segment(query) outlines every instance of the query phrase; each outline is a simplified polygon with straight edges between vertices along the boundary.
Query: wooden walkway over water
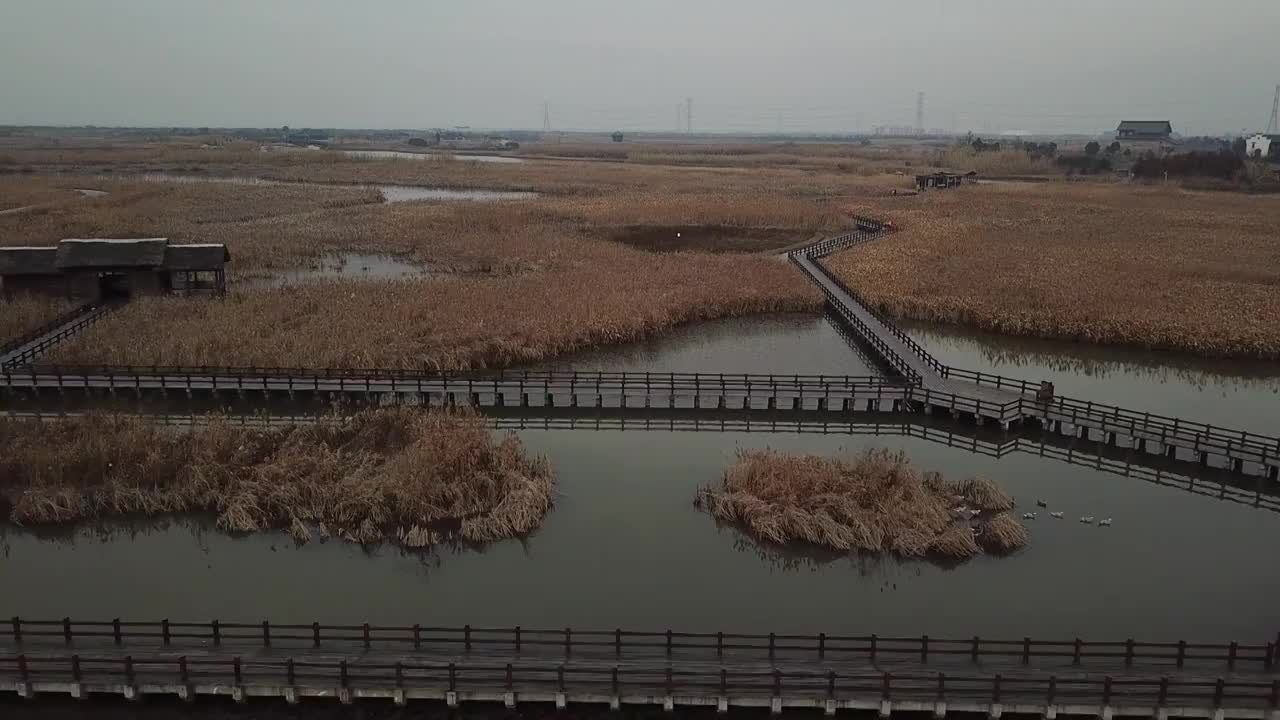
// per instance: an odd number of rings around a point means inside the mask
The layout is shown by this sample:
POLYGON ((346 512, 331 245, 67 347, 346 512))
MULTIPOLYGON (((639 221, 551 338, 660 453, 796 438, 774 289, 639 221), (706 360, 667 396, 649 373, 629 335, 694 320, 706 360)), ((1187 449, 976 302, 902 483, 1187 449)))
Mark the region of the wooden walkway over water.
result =
POLYGON ((46 328, 47 332, 8 349, 0 366, 0 390, 7 392, 104 393, 267 394, 323 394, 331 397, 357 395, 376 396, 382 402, 407 402, 428 407, 467 405, 488 409, 515 407, 538 410, 550 416, 566 406, 645 411, 656 409, 718 412, 726 410, 842 413, 876 411, 883 412, 944 413, 1006 430, 1032 422, 1057 432, 1204 465, 1223 465, 1235 472, 1280 480, 1280 438, 1059 396, 1043 401, 1036 397, 1041 384, 944 365, 826 269, 819 260, 832 252, 883 237, 890 228, 862 218, 856 231, 811 244, 789 254, 790 260, 823 291, 831 310, 897 377, 754 375, 723 373, 443 373, 384 370, 206 367, 108 367, 33 365, 43 351, 104 317, 109 308, 84 309, 46 328))
POLYGON ((831 715, 842 709, 875 709, 883 718, 896 710, 923 710, 942 718, 949 712, 1035 712, 1044 716, 1137 714, 1162 719, 1170 715, 1276 719, 1280 694, 1275 641, 1215 643, 1008 639, 725 633, 564 629, 345 625, 199 622, 33 621, 14 618, 0 640, 0 688, 20 695, 114 693, 134 700, 150 694, 230 696, 241 702, 251 697, 330 697, 347 703, 363 698, 437 701, 453 706, 466 702, 567 704, 705 706, 726 712, 730 707, 817 708, 831 715))

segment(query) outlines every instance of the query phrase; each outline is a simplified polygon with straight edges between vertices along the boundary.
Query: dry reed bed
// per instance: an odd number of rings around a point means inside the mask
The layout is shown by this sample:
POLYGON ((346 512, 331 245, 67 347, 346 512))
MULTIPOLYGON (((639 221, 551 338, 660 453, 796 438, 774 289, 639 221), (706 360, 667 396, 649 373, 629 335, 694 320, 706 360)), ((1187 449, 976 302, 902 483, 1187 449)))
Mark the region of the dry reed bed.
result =
POLYGON ((1002 333, 1182 351, 1205 355, 1274 359, 1280 352, 1280 198, 1122 185, 1063 183, 982 185, 906 198, 887 212, 903 230, 885 241, 862 245, 828 259, 827 265, 874 304, 896 316, 973 326, 1002 333))
POLYGON ((80 197, 66 182, 47 177, 34 177, 26 175, 0 175, 0 212, 19 208, 35 206, 74 199, 80 197))
POLYGON ((950 561, 963 560, 983 552, 1006 553, 1022 548, 1028 540, 1027 530, 1007 513, 1014 507, 1011 499, 990 480, 975 478, 957 482, 946 482, 939 473, 922 472, 911 465, 904 453, 871 448, 851 461, 766 450, 740 450, 736 462, 727 469, 720 483, 700 489, 694 504, 719 520, 739 527, 758 540, 775 545, 802 544, 815 545, 843 552, 891 553, 906 558, 930 557, 950 561), (980 511, 973 518, 967 510, 980 511))
POLYGON ((367 368, 374 367, 453 369, 508 366, 538 361, 573 351, 643 339, 683 323, 756 313, 818 310, 822 298, 790 266, 771 258, 690 254, 657 256, 599 243, 590 257, 568 257, 564 268, 496 278, 440 278, 400 282, 336 281, 282 288, 232 292, 223 302, 197 298, 142 298, 58 347, 49 356, 54 362, 159 365, 242 365, 367 368))
POLYGON ((16 297, 8 301, 0 299, 0 344, 29 332, 46 323, 51 321, 61 314, 72 309, 75 305, 67 300, 32 297, 16 297))
POLYGON ((49 422, 0 420, 0 514, 20 525, 54 525, 120 516, 204 512, 216 513, 218 527, 233 533, 285 528, 299 541, 309 540, 314 532, 359 543, 397 542, 410 547, 426 547, 449 539, 477 544, 526 535, 538 527, 554 500, 554 476, 545 458, 530 457, 514 434, 498 440, 477 416, 390 408, 325 420, 315 425, 255 431, 219 422, 187 433, 163 428, 136 417, 100 415, 49 422))

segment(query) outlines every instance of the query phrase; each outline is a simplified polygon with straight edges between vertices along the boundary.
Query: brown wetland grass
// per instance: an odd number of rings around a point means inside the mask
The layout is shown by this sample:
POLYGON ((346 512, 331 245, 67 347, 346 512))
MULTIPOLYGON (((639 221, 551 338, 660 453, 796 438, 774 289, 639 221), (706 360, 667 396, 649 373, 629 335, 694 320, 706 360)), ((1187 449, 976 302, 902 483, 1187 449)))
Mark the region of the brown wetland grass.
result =
POLYGON ((889 214, 902 231, 883 241, 861 245, 827 259, 828 266, 875 305, 901 318, 972 326, 999 333, 1188 352, 1203 355, 1274 359, 1280 354, 1280 197, 1194 192, 1172 187, 1150 188, 1119 183, 997 183, 936 192, 905 199, 889 214))
POLYGON ((739 527, 757 540, 777 546, 798 545, 817 546, 843 552, 889 553, 906 558, 931 558, 958 562, 983 552, 1008 553, 1023 547, 1030 537, 1024 527, 1008 514, 1014 503, 994 482, 979 477, 951 483, 937 473, 923 472, 912 466, 904 453, 871 448, 850 461, 811 455, 790 454, 771 450, 741 450, 719 483, 699 489, 694 503, 718 520, 739 527))
POLYGON ((0 296, 0 344, 23 335, 53 320, 63 313, 72 309, 75 305, 68 300, 17 296, 7 300, 0 296))
POLYGON ((219 528, 232 533, 284 529, 302 543, 317 534, 365 544, 387 541, 410 547, 426 547, 442 542, 482 543, 526 535, 538 527, 554 501, 554 476, 545 458, 530 456, 514 434, 497 439, 477 415, 397 408, 362 412, 345 418, 329 417, 316 424, 260 430, 219 422, 187 432, 160 427, 136 416, 92 415, 48 422, 0 420, 0 512, 9 522, 26 526, 49 526, 125 516, 155 517, 179 513, 214 513, 219 528))

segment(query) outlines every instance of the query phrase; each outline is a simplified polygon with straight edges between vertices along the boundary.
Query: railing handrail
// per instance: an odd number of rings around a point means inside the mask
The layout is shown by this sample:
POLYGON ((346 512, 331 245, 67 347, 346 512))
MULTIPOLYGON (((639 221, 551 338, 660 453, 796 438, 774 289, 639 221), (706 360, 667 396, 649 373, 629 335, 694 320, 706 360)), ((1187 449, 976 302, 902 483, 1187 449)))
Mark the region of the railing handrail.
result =
POLYGON ((1140 660, 1174 660, 1180 666, 1188 660, 1220 660, 1234 669, 1239 662, 1261 662, 1268 671, 1276 664, 1280 635, 1259 643, 1164 641, 1138 640, 1130 638, 1112 640, 1001 638, 882 635, 712 632, 486 626, 376 625, 365 623, 344 624, 199 621, 76 620, 71 618, 30 620, 16 616, 0 626, 0 635, 23 647, 32 638, 56 638, 70 645, 78 638, 110 638, 117 646, 131 638, 161 638, 166 646, 175 638, 207 640, 218 646, 230 641, 247 640, 270 647, 273 641, 304 640, 318 647, 326 640, 360 642, 367 646, 375 642, 426 644, 460 644, 470 651, 474 645, 555 646, 569 651, 574 647, 610 647, 620 653, 629 647, 715 650, 722 655, 725 650, 796 651, 813 652, 821 657, 836 653, 867 654, 872 661, 879 655, 914 655, 926 663, 929 655, 1018 656, 1024 663, 1035 657, 1069 657, 1076 661, 1091 658, 1122 658, 1127 665, 1140 660))
POLYGON ((876 670, 837 670, 833 667, 748 669, 726 665, 678 667, 671 663, 649 667, 573 662, 443 660, 297 657, 130 655, 115 657, 68 655, 34 656, 0 657, 0 671, 26 686, 45 678, 62 682, 106 679, 133 688, 143 680, 165 685, 179 684, 190 689, 195 680, 241 688, 252 682, 267 686, 296 688, 300 684, 324 683, 341 689, 432 685, 450 691, 543 688, 564 692, 583 689, 609 690, 615 698, 626 688, 658 688, 665 696, 716 693, 722 698, 734 693, 766 695, 779 700, 784 694, 809 695, 830 700, 843 696, 914 697, 944 702, 948 699, 997 702, 1033 698, 1046 704, 1087 698, 1108 707, 1115 699, 1148 707, 1185 706, 1202 702, 1218 709, 1228 705, 1277 709, 1280 679, 1198 678, 1159 676, 1112 678, 1041 673, 1033 677, 1003 677, 1000 673, 970 674, 876 670))

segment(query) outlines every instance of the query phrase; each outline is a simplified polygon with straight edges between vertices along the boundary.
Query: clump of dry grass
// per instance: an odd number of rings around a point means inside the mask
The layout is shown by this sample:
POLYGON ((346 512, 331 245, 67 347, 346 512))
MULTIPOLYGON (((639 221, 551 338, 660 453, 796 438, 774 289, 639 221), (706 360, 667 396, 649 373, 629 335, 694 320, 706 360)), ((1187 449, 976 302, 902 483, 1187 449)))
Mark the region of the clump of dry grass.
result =
POLYGON ((904 453, 872 448, 850 462, 811 455, 786 454, 771 450, 742 450, 719 484, 700 489, 694 503, 719 520, 739 526, 758 539, 780 545, 799 542, 845 551, 886 552, 910 558, 931 556, 957 561, 980 553, 979 541, 990 550, 1005 552, 1021 547, 1028 539, 1024 530, 1020 535, 1008 525, 1022 526, 1005 513, 1013 504, 991 481, 973 479, 950 484, 935 473, 922 473, 911 465, 904 453), (981 512, 975 518, 953 506, 958 503, 981 512))
POLYGON ((554 476, 545 458, 530 457, 514 434, 497 441, 479 417, 470 414, 428 412, 399 408, 365 412, 344 419, 331 418, 312 425, 255 431, 217 422, 186 434, 158 427, 136 417, 94 415, 52 422, 0 421, 0 510, 14 523, 28 525, 58 524, 127 514, 154 515, 191 512, 215 512, 220 529, 237 532, 285 528, 299 541, 309 540, 314 532, 359 543, 393 541, 420 548, 448 539, 477 543, 524 535, 536 529, 553 504, 554 476))
POLYGON ((50 321, 73 308, 74 304, 67 300, 35 297, 16 296, 8 300, 0 298, 0 344, 29 332, 50 321))
POLYGON ((860 245, 825 260, 830 268, 867 299, 890 314, 918 320, 969 325, 1001 333, 1260 359, 1280 358, 1280 247, 1280 198, 1138 187, 1118 183, 998 183, 906 197, 887 213, 903 231, 884 241, 860 245))

